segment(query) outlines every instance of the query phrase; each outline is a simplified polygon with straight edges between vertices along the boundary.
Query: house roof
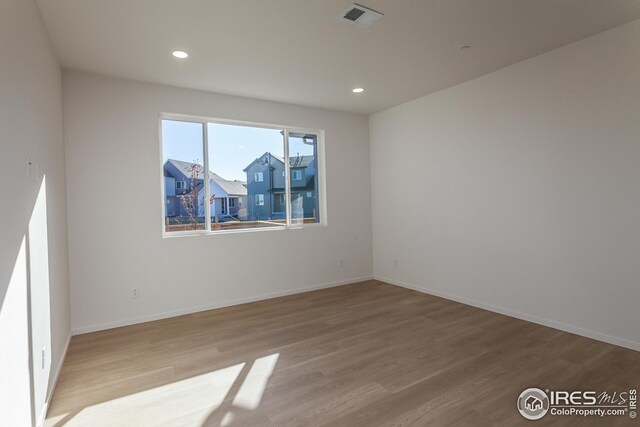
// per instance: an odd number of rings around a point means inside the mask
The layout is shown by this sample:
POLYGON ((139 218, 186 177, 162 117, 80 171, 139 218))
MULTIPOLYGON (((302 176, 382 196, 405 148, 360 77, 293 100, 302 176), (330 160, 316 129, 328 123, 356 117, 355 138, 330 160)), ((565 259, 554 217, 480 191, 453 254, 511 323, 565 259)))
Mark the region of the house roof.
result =
MULTIPOLYGON (((310 165, 314 160, 314 155, 290 155, 290 167, 293 168, 306 167, 310 165)), ((284 164, 284 158, 276 155, 272 156, 284 164)))
MULTIPOLYGON (((296 155, 290 155, 290 168, 297 168, 306 167, 313 163, 314 159, 314 155, 302 155, 304 156, 296 155)), ((271 158, 276 160, 283 164, 284 164, 284 158, 280 156, 273 154, 269 152, 265 152, 263 155, 257 158, 247 166, 244 170, 246 171, 250 166, 259 161, 266 156, 271 156, 271 158)))
MULTIPOLYGON (((209 170, 209 179, 214 181, 226 192, 230 195, 242 196, 247 195, 246 183, 242 181, 225 179, 213 172, 209 170)), ((172 159, 168 159, 167 162, 172 164, 187 178, 193 178, 193 174, 190 169, 194 163, 192 162, 188 162, 172 159)), ((201 170, 195 178, 201 180, 204 178, 204 173, 202 165, 198 164, 201 170)))
MULTIPOLYGON (((186 178, 193 178, 202 180, 204 177, 204 172, 203 174, 204 169, 201 163, 197 165, 200 166, 200 171, 198 175, 194 177, 193 173, 190 169, 193 164, 195 163, 191 162, 187 162, 173 159, 168 159, 167 162, 173 164, 173 166, 177 168, 186 178)), ((209 171, 209 178, 213 180, 213 172, 209 171)))
POLYGON ((209 173, 214 176, 212 179, 226 192, 230 195, 242 196, 247 195, 246 183, 242 181, 234 180, 227 180, 212 172, 209 173))

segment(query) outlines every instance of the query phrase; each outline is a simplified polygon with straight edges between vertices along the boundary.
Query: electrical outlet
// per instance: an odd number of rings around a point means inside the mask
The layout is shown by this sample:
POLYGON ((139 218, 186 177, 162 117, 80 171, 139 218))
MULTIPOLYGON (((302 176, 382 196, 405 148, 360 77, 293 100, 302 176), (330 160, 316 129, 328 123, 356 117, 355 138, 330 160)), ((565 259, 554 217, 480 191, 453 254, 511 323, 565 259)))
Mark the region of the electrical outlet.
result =
POLYGON ((140 292, 139 287, 135 287, 133 288, 132 289, 132 298, 139 298, 140 296, 140 292))
POLYGON ((344 259, 340 258, 338 262, 339 267, 344 267, 344 259))
POLYGON ((399 265, 398 260, 396 259, 394 259, 394 266, 396 269, 399 265))

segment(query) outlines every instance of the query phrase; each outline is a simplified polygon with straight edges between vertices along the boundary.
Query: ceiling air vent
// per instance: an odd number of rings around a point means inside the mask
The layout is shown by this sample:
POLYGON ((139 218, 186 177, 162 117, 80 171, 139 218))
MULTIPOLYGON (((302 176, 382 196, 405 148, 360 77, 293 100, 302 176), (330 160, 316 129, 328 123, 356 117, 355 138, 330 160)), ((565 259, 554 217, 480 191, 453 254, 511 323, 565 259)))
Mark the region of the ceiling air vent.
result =
POLYGON ((383 16, 383 14, 363 6, 354 3, 353 5, 343 12, 340 16, 340 18, 356 24, 363 27, 367 27, 377 20, 383 16))

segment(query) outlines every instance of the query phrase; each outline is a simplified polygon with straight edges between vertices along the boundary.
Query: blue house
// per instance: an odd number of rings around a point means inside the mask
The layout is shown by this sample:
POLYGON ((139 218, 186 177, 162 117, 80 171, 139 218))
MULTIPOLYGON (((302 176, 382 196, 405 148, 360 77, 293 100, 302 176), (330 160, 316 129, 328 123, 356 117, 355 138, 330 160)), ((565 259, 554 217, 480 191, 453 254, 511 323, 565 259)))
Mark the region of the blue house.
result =
MULTIPOLYGON (((201 164, 170 159, 164 163, 165 207, 165 216, 175 222, 180 222, 180 218, 188 218, 191 214, 204 222, 205 213, 204 208, 205 193, 204 180, 204 168, 201 164)), ((247 192, 246 183, 235 180, 227 180, 209 170, 208 177, 211 198, 210 209, 212 221, 246 220, 247 216, 247 192)))
MULTIPOLYGON (((284 159, 267 151, 247 166, 244 170, 247 176, 247 197, 248 201, 247 214, 248 220, 273 220, 286 218, 285 174, 284 159)), ((292 215, 293 219, 312 218, 317 218, 319 213, 317 195, 316 164, 314 155, 297 155, 290 157, 292 215)))

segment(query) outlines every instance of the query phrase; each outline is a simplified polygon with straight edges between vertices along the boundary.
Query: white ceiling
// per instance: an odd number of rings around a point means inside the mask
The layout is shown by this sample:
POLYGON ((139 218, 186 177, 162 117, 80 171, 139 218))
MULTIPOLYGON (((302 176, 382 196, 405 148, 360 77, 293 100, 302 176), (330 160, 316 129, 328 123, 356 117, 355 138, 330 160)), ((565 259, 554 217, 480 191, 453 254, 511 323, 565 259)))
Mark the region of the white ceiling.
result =
POLYGON ((361 113, 372 113, 465 81, 630 21, 640 18, 640 0, 360 0, 364 5, 384 13, 384 17, 370 27, 362 28, 336 18, 353 2, 341 0, 39 0, 42 14, 62 66, 66 68, 203 90, 361 113), (174 59, 170 53, 178 48, 192 54, 185 62, 174 59), (361 86, 367 90, 361 95, 351 94, 351 88, 361 86), (471 49, 459 50, 462 45, 470 45, 471 49))

